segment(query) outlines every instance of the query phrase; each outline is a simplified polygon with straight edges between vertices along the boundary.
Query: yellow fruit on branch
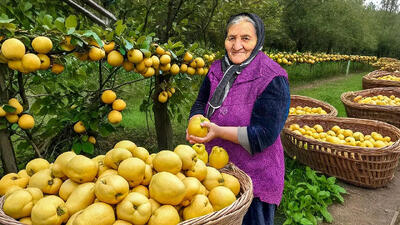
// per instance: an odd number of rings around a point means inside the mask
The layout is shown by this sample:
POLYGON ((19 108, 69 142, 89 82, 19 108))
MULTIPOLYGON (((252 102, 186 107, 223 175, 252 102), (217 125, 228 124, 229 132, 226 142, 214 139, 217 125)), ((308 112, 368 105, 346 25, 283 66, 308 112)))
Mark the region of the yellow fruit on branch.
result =
POLYGON ((25 54, 25 45, 19 40, 15 38, 10 38, 3 42, 1 49, 2 54, 9 60, 20 60, 25 54))
POLYGON ((107 90, 102 93, 101 98, 102 102, 106 104, 111 104, 115 101, 116 97, 117 97, 115 92, 111 90, 107 90))
POLYGON ((65 51, 71 51, 75 49, 75 46, 71 44, 71 36, 65 36, 64 40, 60 45, 61 49, 65 51))
POLYGON ((0 109, 0 117, 2 117, 6 116, 7 113, 6 112, 1 106, 0 109))
POLYGON ((126 104, 125 101, 124 101, 121 99, 116 99, 112 104, 113 111, 114 110, 121 111, 125 109, 126 108, 126 104))
POLYGON ((117 124, 121 122, 122 120, 122 113, 116 110, 112 110, 108 115, 107 118, 108 116, 108 121, 112 124, 117 124))
POLYGON ((123 62, 123 68, 128 72, 132 71, 134 68, 134 64, 126 60, 123 62))
POLYGON ((17 122, 19 118, 19 117, 18 115, 8 114, 5 116, 7 121, 10 123, 17 123, 17 122))
POLYGON ((89 142, 93 144, 96 144, 96 140, 95 137, 91 136, 89 136, 88 141, 89 142))
POLYGON ((140 50, 136 49, 132 49, 130 50, 129 50, 127 54, 128 60, 132 63, 138 64, 139 63, 143 61, 143 54, 140 50))
POLYGON ((34 127, 35 123, 34 119, 31 115, 27 114, 22 115, 19 119, 18 122, 19 127, 25 130, 30 129, 32 129, 34 127))
POLYGON ((24 70, 23 69, 22 65, 22 61, 20 60, 9 60, 7 63, 9 68, 13 70, 20 71, 24 70))
POLYGON ((120 66, 122 65, 124 60, 123 55, 119 52, 115 50, 111 51, 107 56, 107 61, 109 65, 110 63, 110 65, 115 67, 120 66))
POLYGON ((37 53, 46 54, 52 49, 53 45, 51 40, 47 37, 41 36, 37 36, 39 37, 34 38, 31 44, 33 48, 37 53))
POLYGON ((173 64, 170 69, 171 74, 174 75, 178 74, 180 71, 180 69, 178 65, 177 64, 173 64))
POLYGON ((168 99, 168 93, 166 91, 162 91, 159 95, 158 97, 158 101, 161 103, 165 103, 168 99))
POLYGON ((82 121, 78 121, 77 124, 76 122, 73 128, 76 133, 83 133, 87 130, 86 129, 82 121))
POLYGON ((30 53, 23 55, 22 60, 21 58, 23 68, 28 72, 33 72, 39 69, 40 69, 41 63, 40 59, 37 55, 30 53))
POLYGON ((40 69, 43 70, 47 70, 50 66, 50 59, 47 55, 43 54, 38 54, 37 56, 39 57, 40 61, 40 69))
POLYGON ((98 61, 104 58, 105 56, 105 52, 104 50, 97 47, 91 47, 89 51, 89 58, 93 61, 98 61))
POLYGON ((190 52, 186 52, 183 58, 184 61, 186 62, 190 62, 193 58, 192 54, 190 52))
POLYGON ((169 64, 171 61, 171 57, 170 56, 165 54, 166 55, 162 55, 160 58, 160 63, 164 65, 169 64))
POLYGON ((12 113, 10 113, 16 115, 21 113, 23 112, 23 108, 21 104, 20 104, 16 98, 11 98, 10 100, 9 98, 8 105, 9 105, 15 108, 16 110, 12 113))
POLYGON ((157 46, 156 51, 157 54, 160 55, 164 55, 165 54, 165 50, 160 46, 157 46))
POLYGON ((53 64, 52 67, 51 72, 58 75, 59 74, 63 72, 64 70, 64 66, 60 64, 53 64))
POLYGON ((106 44, 105 43, 103 47, 106 53, 108 53, 112 51, 113 49, 114 51, 115 46, 115 42, 113 41, 109 42, 111 43, 106 44))

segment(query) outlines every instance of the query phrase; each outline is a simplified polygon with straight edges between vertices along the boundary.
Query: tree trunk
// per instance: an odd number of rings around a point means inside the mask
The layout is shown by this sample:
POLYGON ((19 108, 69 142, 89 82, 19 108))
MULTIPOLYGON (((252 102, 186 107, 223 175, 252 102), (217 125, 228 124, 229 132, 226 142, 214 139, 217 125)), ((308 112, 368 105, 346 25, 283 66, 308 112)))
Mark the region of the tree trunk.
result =
MULTIPOLYGON (((11 141, 10 137, 10 133, 7 127, 2 125, 7 124, 3 121, 0 121, 0 149, 1 157, 3 168, 5 173, 17 172, 17 168, 16 159, 13 147, 11 141)), ((7 67, 6 64, 0 64, 0 105, 1 105, 7 101, 9 97, 7 87, 5 82, 6 78, 6 74, 9 72, 7 67)), ((4 118, 0 118, 0 120, 4 120, 4 118)))
POLYGON ((168 112, 168 101, 164 103, 160 103, 158 100, 158 96, 161 91, 160 85, 164 80, 168 80, 168 76, 156 76, 156 80, 155 89, 153 97, 153 109, 155 124, 156 133, 157 137, 158 149, 159 151, 164 150, 173 150, 173 132, 170 118, 168 112))

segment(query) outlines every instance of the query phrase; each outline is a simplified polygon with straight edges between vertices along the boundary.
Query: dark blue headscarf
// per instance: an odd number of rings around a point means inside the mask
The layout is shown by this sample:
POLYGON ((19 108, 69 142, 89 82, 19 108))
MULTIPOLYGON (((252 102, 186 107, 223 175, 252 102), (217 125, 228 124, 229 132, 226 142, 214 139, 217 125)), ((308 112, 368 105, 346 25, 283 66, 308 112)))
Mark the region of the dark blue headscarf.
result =
MULTIPOLYGON (((208 103, 209 107, 206 116, 209 119, 214 112, 214 111, 219 108, 222 104, 232 85, 237 77, 246 66, 251 63, 258 53, 262 50, 265 38, 265 29, 263 21, 256 14, 250 13, 241 13, 230 17, 227 23, 228 26, 232 20, 240 16, 246 16, 250 18, 254 21, 255 25, 256 32, 257 38, 257 43, 250 56, 245 61, 240 64, 235 64, 231 62, 228 56, 227 52, 222 60, 221 65, 224 75, 220 82, 216 88, 212 97, 208 103)), ((227 28, 225 34, 225 39, 227 36, 227 28)))

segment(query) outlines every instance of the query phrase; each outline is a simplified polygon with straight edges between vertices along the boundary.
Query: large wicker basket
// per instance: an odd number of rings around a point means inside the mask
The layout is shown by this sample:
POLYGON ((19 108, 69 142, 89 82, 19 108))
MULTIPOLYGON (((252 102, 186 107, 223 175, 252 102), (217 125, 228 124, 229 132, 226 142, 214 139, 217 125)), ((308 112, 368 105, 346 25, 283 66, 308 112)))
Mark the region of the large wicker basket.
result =
MULTIPOLYGON (((234 176, 239 180, 241 187, 240 191, 239 196, 236 201, 229 206, 216 212, 211 213, 204 216, 199 217, 179 223, 179 225, 198 225, 202 224, 213 225, 220 225, 224 224, 235 225, 241 225, 243 220, 244 216, 249 208, 253 198, 253 185, 250 177, 245 173, 233 164, 229 163, 226 167, 221 169, 220 172, 227 173, 234 176)), ((3 210, 4 196, 0 198, 0 224, 5 225, 21 225, 23 224, 5 214, 3 210)))
POLYGON ((377 88, 382 87, 400 87, 400 83, 399 81, 381 80, 380 80, 376 78, 388 75, 392 75, 395 76, 400 77, 400 72, 393 72, 376 70, 376 71, 369 73, 362 78, 362 85, 363 89, 377 88))
POLYGON ((284 127, 281 138, 285 151, 290 157, 294 157, 300 162, 311 167, 313 169, 328 175, 333 176, 352 184, 363 187, 372 188, 384 187, 393 177, 400 155, 400 130, 392 125, 379 121, 350 118, 320 117, 304 116, 289 118, 284 127), (307 138, 290 131, 289 126, 296 123, 303 127, 304 125, 313 126, 319 124, 326 130, 331 129, 335 124, 344 129, 349 129, 361 132, 365 134, 375 131, 385 136, 389 136, 394 141, 393 145, 382 148, 368 148, 329 143, 307 138))
MULTIPOLYGON (((291 95, 291 100, 290 107, 295 107, 299 106, 303 107, 308 106, 312 108, 316 107, 320 107, 328 113, 325 115, 315 114, 318 116, 331 116, 336 117, 338 113, 335 107, 327 103, 310 97, 298 95, 291 95)), ((290 117, 293 116, 298 116, 296 115, 289 115, 290 117)))
POLYGON ((341 100, 344 104, 347 115, 349 117, 368 119, 377 120, 389 123, 399 128, 400 128, 400 106, 387 106, 381 105, 363 104, 359 104, 353 101, 354 98, 359 95, 363 97, 369 97, 373 96, 382 95, 388 96, 393 95, 400 98, 400 87, 387 87, 385 88, 375 88, 352 92, 346 92, 341 95, 341 100))

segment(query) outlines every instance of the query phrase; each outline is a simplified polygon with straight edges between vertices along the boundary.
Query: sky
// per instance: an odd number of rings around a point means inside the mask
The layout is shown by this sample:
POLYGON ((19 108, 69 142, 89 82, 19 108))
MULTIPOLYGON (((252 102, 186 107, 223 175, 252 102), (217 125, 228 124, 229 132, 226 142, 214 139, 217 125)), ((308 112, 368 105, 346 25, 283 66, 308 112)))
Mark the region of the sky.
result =
POLYGON ((372 2, 373 3, 376 5, 379 5, 380 1, 381 0, 366 0, 365 3, 367 5, 372 2))

